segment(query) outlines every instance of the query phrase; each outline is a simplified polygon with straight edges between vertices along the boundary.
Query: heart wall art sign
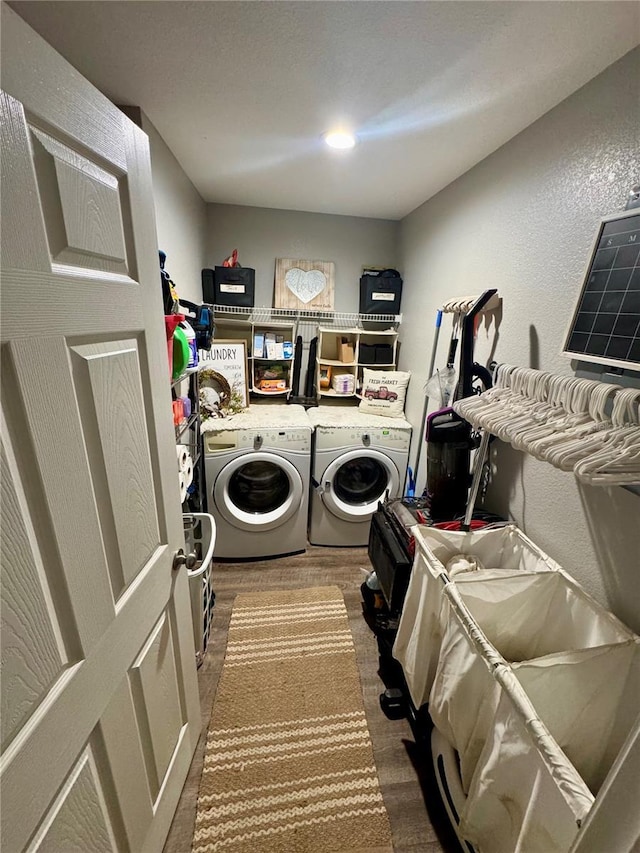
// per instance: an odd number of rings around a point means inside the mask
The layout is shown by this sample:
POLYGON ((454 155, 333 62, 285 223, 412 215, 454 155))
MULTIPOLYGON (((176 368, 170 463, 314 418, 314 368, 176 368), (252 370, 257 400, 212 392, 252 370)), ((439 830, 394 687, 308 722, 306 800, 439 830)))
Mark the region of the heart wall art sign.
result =
POLYGON ((276 259, 274 308, 305 310, 323 310, 332 311, 334 307, 334 286, 335 266, 333 262, 319 261, 309 261, 297 259, 276 259))

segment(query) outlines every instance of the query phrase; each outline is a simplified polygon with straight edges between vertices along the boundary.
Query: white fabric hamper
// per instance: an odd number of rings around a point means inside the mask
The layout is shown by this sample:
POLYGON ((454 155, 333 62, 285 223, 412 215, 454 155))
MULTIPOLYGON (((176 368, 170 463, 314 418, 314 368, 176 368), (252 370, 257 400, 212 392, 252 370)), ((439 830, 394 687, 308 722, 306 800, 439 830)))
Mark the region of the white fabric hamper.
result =
POLYGON ((392 655, 401 663, 413 703, 418 708, 428 701, 438 659, 443 629, 439 616, 442 603, 442 589, 448 578, 445 567, 449 560, 457 554, 475 555, 486 568, 473 576, 488 578, 518 571, 538 572, 559 571, 559 565, 543 552, 514 525, 510 524, 496 529, 474 531, 467 533, 447 531, 421 526, 413 528, 416 544, 416 554, 392 655))
POLYGON ((435 725, 459 754, 462 788, 467 794, 457 831, 481 853, 566 853, 637 718, 640 692, 640 639, 594 600, 578 584, 514 527, 465 534, 418 528, 417 553, 394 653, 401 660, 414 703, 421 705, 428 697, 430 714, 435 725), (445 570, 446 562, 459 552, 479 559, 488 569, 461 573, 450 579, 445 570))

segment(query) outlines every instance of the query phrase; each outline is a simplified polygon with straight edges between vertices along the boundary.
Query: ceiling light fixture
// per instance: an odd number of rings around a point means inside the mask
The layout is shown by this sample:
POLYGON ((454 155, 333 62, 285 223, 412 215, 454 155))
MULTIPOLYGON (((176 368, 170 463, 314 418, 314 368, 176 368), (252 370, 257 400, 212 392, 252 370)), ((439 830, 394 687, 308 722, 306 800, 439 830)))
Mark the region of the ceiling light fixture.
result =
POLYGON ((354 147, 356 143, 356 137, 350 133, 342 131, 333 131, 325 134, 323 138, 325 142, 329 147, 337 149, 349 149, 354 147))

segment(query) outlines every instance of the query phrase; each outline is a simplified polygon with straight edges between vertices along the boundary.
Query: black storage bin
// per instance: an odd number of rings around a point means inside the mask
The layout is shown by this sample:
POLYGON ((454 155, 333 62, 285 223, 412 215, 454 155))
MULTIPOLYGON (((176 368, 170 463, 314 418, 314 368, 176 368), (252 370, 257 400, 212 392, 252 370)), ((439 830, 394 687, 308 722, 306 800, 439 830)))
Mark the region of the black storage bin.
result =
POLYGON ((402 279, 396 271, 386 271, 378 275, 363 275, 360 280, 360 314, 400 314, 402 287, 402 279))
POLYGON ((377 364, 391 365, 393 361, 393 347, 389 344, 376 344, 375 349, 375 360, 377 364))
POLYGON ((203 302, 211 304, 249 308, 254 307, 255 289, 255 270, 247 267, 232 267, 216 266, 214 270, 210 269, 202 269, 203 302))
POLYGON ((358 361, 362 364, 375 364, 376 360, 376 353, 377 349, 375 344, 370 344, 360 343, 358 361))

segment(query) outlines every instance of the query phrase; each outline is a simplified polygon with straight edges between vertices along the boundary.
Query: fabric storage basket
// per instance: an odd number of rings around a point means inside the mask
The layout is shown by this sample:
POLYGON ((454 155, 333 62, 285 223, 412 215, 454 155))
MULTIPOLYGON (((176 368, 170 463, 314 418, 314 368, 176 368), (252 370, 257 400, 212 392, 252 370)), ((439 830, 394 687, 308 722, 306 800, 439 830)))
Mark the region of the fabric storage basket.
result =
POLYGON ((400 313, 403 281, 398 272, 394 270, 389 270, 377 275, 363 275, 360 279, 360 289, 359 312, 363 314, 376 314, 385 315, 392 314, 396 315, 400 313))
POLYGON ((444 601, 440 616, 445 625, 437 668, 429 699, 429 711, 435 725, 458 752, 463 790, 468 791, 478 760, 493 725, 501 690, 490 670, 497 662, 510 666, 533 706, 592 791, 598 790, 630 730, 623 720, 633 711, 624 695, 632 696, 634 685, 640 694, 638 638, 617 619, 588 596, 569 576, 560 571, 551 573, 510 573, 501 578, 476 579, 477 572, 459 576, 443 590, 444 601), (461 614, 467 612, 476 632, 470 634, 461 614))
POLYGON ((201 271, 203 295, 203 302, 217 305, 249 308, 254 306, 255 276, 255 270, 247 267, 231 267, 217 266, 213 269, 206 268, 201 271))
POLYGON ((416 554, 392 655, 401 663, 413 703, 417 709, 428 701, 439 655, 444 626, 440 622, 443 586, 449 579, 444 566, 459 553, 474 557, 486 568, 472 575, 477 578, 503 577, 506 572, 526 571, 530 573, 558 571, 560 567, 515 526, 510 524, 502 527, 469 532, 444 531, 424 526, 413 527, 416 545, 416 554))

